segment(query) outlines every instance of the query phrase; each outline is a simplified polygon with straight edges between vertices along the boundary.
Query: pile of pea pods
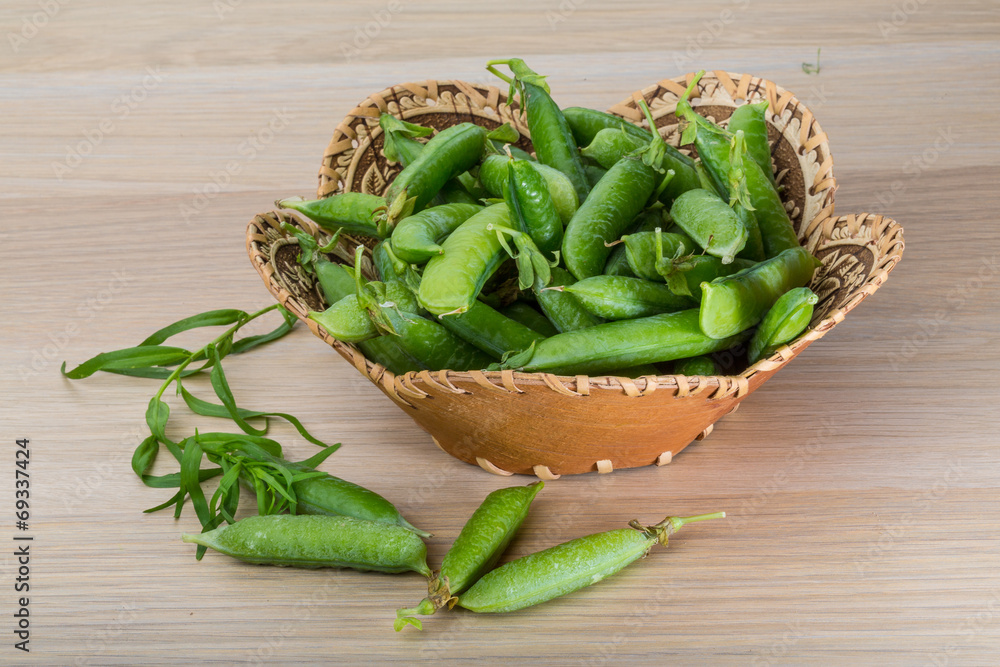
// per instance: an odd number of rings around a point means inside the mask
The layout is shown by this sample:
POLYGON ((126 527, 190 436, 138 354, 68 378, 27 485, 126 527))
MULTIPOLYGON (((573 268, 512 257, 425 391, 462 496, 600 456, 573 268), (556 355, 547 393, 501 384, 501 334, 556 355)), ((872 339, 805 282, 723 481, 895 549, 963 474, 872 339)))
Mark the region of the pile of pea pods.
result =
MULTIPOLYGON (((509 124, 491 132, 473 123, 461 123, 438 132, 383 114, 384 156, 404 166, 382 196, 349 192, 314 201, 287 199, 277 204, 302 213, 325 230, 381 239, 371 252, 379 280, 365 281, 359 269, 330 263, 323 253, 309 253, 308 269, 314 272, 331 307, 309 314, 336 339, 357 345, 366 357, 396 373, 424 370, 514 369, 528 372, 630 376, 657 374, 714 375, 721 371, 710 355, 729 349, 747 350, 748 365, 768 356, 807 328, 817 296, 806 288, 819 262, 800 245, 775 183, 765 117, 767 101, 737 107, 725 129, 696 113, 687 99, 703 73, 699 73, 677 106, 683 145, 694 146, 696 159, 667 144, 661 136, 608 113, 580 107, 561 109, 552 99, 547 82, 518 58, 489 62, 486 68, 507 82, 521 101, 535 155, 513 145, 520 137, 509 124), (496 68, 506 64, 510 76, 496 68)), ((644 101, 639 102, 651 127, 656 127, 644 101)))

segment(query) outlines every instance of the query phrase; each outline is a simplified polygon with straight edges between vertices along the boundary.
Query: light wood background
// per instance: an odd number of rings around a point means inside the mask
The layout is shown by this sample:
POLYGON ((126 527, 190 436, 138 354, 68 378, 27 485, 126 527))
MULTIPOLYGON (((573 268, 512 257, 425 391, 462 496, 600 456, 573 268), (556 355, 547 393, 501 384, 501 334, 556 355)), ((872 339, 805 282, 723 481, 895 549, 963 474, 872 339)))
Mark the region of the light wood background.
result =
MULTIPOLYGON (((492 3, 389 1, 328 2, 15 0, 0 7, 0 256, 3 348, 0 369, 2 539, 12 546, 14 439, 31 438, 31 654, 13 649, 14 548, 0 547, 0 663, 63 664, 323 663, 528 660, 540 664, 996 664, 1000 655, 1000 466, 997 462, 1000 270, 997 224, 1000 16, 995 2, 924 0, 820 3, 747 0, 688 3, 545 0, 492 3), (215 307, 259 308, 272 301, 244 254, 244 225, 280 196, 313 194, 320 158, 336 122, 367 94, 396 83, 429 78, 485 80, 484 61, 516 54, 547 75, 560 103, 601 108, 661 78, 704 68, 756 73, 791 89, 812 108, 829 135, 838 177, 837 212, 883 211, 904 225, 908 249, 884 288, 669 466, 559 479, 544 489, 509 555, 522 555, 577 536, 676 514, 727 510, 729 519, 695 526, 612 580, 541 607, 509 615, 442 614, 425 622, 425 632, 393 633, 394 609, 416 603, 424 591, 421 577, 254 568, 211 554, 199 563, 178 535, 198 527, 194 515, 142 514, 168 494, 143 487, 128 468, 154 382, 105 375, 74 383, 60 377, 58 365, 134 344, 167 322, 215 307), (822 73, 806 75, 799 64, 813 59, 822 46, 822 73)), ((355 370, 303 329, 277 344, 226 364, 231 384, 243 406, 293 412, 318 434, 344 445, 325 468, 389 497, 414 523, 437 533, 428 546, 434 567, 485 493, 512 483, 451 459, 355 370)), ((174 401, 173 434, 209 427, 174 401)), ((273 430, 297 458, 314 451, 289 428, 273 430)))

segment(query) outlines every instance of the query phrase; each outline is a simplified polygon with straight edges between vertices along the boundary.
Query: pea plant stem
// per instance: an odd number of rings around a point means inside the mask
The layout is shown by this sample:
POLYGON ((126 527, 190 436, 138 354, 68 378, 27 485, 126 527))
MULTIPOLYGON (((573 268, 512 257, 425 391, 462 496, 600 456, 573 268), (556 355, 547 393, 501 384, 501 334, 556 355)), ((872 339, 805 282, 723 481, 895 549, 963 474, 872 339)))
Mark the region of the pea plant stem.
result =
POLYGON ((251 321, 281 306, 276 303, 251 314, 247 318, 242 319, 203 347, 193 353, 185 360, 168 376, 155 395, 156 399, 160 399, 170 384, 179 379, 184 370, 192 363, 200 358, 207 357, 209 348, 219 344, 235 335, 237 331, 251 321))

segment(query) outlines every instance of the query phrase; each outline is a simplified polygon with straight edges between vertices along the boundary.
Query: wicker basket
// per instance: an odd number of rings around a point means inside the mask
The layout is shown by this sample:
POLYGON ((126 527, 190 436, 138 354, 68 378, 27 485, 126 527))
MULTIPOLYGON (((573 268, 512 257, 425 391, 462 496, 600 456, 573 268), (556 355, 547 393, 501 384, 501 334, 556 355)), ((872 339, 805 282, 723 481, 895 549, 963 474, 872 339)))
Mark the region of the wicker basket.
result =
MULTIPOLYGON (((323 234, 311 223, 283 211, 258 215, 249 223, 246 249, 270 292, 433 436, 435 443, 447 453, 498 475, 533 474, 549 481, 557 476, 667 463, 690 442, 707 437, 718 419, 736 409, 743 400, 816 339, 821 338, 882 284, 900 258, 904 247, 901 227, 886 217, 868 214, 833 217, 835 182, 827 138, 812 115, 790 92, 760 78, 717 71, 703 76, 693 106, 700 113, 723 123, 742 100, 768 99, 772 152, 786 205, 803 245, 823 262, 810 287, 820 296, 810 328, 793 342, 738 374, 711 377, 649 376, 636 379, 599 376, 562 377, 544 373, 424 371, 397 376, 366 359, 355 347, 331 339, 306 313, 325 305, 318 289, 296 263, 297 245, 279 229, 285 220, 321 238, 323 234)), ((384 159, 378 117, 382 111, 439 129, 466 120, 492 128, 509 121, 523 134, 522 147, 531 149, 521 114, 499 88, 454 81, 427 81, 393 87, 366 99, 336 128, 320 169, 319 196, 345 191, 382 192, 400 167, 384 159)), ((679 136, 673 109, 693 76, 665 80, 635 93, 609 110, 637 123, 643 118, 634 101, 643 98, 649 103, 662 135, 676 146, 679 136)), ((348 260, 358 239, 345 239, 333 254, 348 260)))

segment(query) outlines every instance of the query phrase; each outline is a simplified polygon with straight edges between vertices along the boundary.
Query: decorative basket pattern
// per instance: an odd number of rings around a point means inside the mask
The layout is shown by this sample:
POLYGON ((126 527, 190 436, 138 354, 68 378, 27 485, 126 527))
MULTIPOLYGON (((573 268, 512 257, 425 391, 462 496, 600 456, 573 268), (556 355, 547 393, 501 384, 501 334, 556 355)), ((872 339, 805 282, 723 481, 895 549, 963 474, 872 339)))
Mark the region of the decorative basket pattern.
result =
MULTIPOLYGON (((884 282, 904 251, 902 228, 891 219, 869 214, 833 217, 834 175, 827 139, 812 114, 790 93, 768 81, 749 76, 715 71, 703 77, 693 108, 721 123, 741 101, 767 97, 775 163, 784 198, 803 245, 823 262, 810 287, 820 296, 810 328, 796 340, 738 374, 707 377, 669 375, 628 378, 601 376, 565 376, 509 371, 420 371, 397 376, 368 360, 354 347, 335 340, 305 314, 325 306, 319 290, 297 264, 297 244, 280 229, 281 222, 291 223, 322 239, 327 237, 315 225, 286 211, 258 214, 248 226, 246 243, 251 260, 271 294, 431 434, 436 444, 451 455, 498 475, 533 474, 546 480, 572 474, 667 463, 690 442, 707 436, 718 419, 736 409, 742 401, 811 343, 824 335, 884 282)), ((320 169, 320 196, 347 190, 381 193, 399 168, 382 157, 378 116, 382 111, 439 128, 468 120, 491 128, 510 121, 523 135, 521 147, 531 150, 526 128, 515 104, 508 106, 503 90, 456 81, 430 81, 393 87, 366 99, 337 127, 320 169)), ((641 96, 649 102, 662 135, 676 145, 679 135, 672 111, 692 76, 664 80, 633 95, 610 110, 630 120, 639 120, 635 102, 641 96)), ((359 239, 343 239, 333 256, 348 261, 359 239)))

